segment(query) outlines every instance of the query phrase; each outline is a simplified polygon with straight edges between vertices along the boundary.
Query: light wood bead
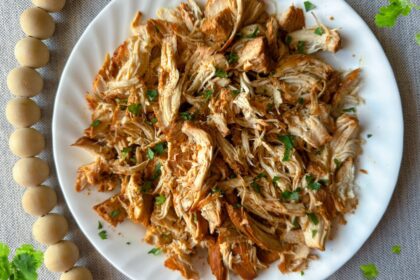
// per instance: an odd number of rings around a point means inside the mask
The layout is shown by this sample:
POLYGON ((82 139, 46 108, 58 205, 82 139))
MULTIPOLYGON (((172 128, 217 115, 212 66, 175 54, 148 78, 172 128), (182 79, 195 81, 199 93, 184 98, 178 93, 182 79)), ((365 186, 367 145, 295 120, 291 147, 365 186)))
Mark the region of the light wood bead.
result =
POLYGON ((87 268, 81 267, 75 267, 73 268, 67 272, 63 273, 60 278, 60 280, 93 280, 93 277, 91 273, 87 268))
POLYGON ((51 211, 55 207, 57 203, 57 198, 56 194, 54 190, 48 187, 44 186, 38 186, 36 187, 31 187, 26 190, 22 198, 22 206, 25 212, 33 216, 41 216, 45 215, 51 211))
POLYGON ((37 6, 49 12, 58 12, 62 10, 64 6, 66 1, 64 0, 32 0, 32 3, 37 6))
POLYGON ((57 214, 48 214, 39 218, 34 224, 32 230, 34 238, 40 243, 48 245, 54 244, 58 242, 64 238, 68 231, 68 223, 65 217, 61 215, 57 214))
POLYGON ((32 128, 20 128, 11 134, 9 141, 9 146, 11 151, 16 155, 20 157, 31 157, 36 155, 40 153, 45 147, 45 141, 44 137, 41 133, 36 130, 32 128))
POLYGON ((39 40, 34 38, 26 37, 28 38, 24 38, 17 42, 14 52, 17 60, 20 65, 33 68, 37 68, 45 66, 49 61, 50 56, 49 51, 46 45, 39 40))
POLYGON ((42 90, 43 86, 43 80, 40 74, 36 71, 30 68, 26 67, 19 67, 10 71, 7 77, 7 85, 12 94, 22 97, 32 97, 38 94, 42 90))
POLYGON ((27 9, 21 14, 20 19, 20 24, 23 31, 27 36, 29 36, 40 39, 46 39, 50 38, 53 34, 55 30, 55 24, 53 18, 44 10, 37 7, 32 7, 27 9))
POLYGON ((6 117, 8 121, 12 125, 17 128, 28 127, 38 122, 41 116, 41 112, 40 109, 36 103, 30 99, 26 98, 16 98, 11 100, 7 103, 6 110, 6 117))
POLYGON ((74 243, 70 241, 64 240, 47 248, 44 254, 44 263, 48 270, 52 272, 64 272, 70 270, 74 265, 77 261, 79 257, 79 251, 77 247, 74 243))
POLYGON ((36 186, 42 183, 48 178, 49 174, 49 168, 47 163, 43 160, 35 157, 29 158, 23 158, 18 160, 15 164, 12 171, 13 175, 13 178, 19 185, 27 187, 36 186))

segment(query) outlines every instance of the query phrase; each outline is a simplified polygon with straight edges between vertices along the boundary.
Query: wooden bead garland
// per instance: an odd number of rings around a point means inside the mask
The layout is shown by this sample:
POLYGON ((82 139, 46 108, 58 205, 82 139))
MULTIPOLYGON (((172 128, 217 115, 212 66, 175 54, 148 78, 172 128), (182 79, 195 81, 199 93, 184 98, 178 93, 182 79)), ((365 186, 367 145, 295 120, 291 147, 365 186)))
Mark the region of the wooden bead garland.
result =
POLYGON ((22 206, 25 212, 34 216, 40 216, 33 226, 33 237, 39 242, 49 246, 45 252, 44 262, 47 269, 53 272, 64 272, 59 279, 66 280, 90 280, 94 278, 88 269, 81 267, 73 267, 79 259, 79 250, 73 242, 63 239, 68 231, 68 224, 66 218, 59 214, 49 213, 57 205, 57 197, 54 189, 44 186, 39 186, 49 177, 49 168, 47 162, 34 156, 38 155, 45 147, 45 140, 42 134, 30 127, 40 120, 41 112, 37 104, 29 98, 37 95, 43 89, 43 80, 41 76, 34 68, 44 67, 49 62, 50 54, 48 48, 41 40, 50 38, 55 30, 55 23, 49 12, 59 12, 65 6, 65 0, 31 0, 35 7, 30 7, 20 15, 20 24, 23 31, 28 37, 22 39, 16 43, 14 54, 20 66, 10 71, 7 78, 7 85, 12 94, 18 97, 9 101, 6 107, 6 118, 17 130, 9 137, 9 146, 12 152, 21 158, 15 164, 12 171, 14 180, 20 185, 28 187, 22 197, 22 206))

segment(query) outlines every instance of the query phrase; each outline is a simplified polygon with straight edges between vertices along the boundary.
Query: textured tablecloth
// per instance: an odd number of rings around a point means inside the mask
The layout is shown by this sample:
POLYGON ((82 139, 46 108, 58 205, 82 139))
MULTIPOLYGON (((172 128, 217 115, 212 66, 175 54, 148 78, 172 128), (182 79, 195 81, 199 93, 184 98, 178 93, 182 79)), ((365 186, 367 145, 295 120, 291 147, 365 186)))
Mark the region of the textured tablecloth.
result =
MULTIPOLYGON (((420 190, 419 186, 420 172, 420 47, 414 42, 414 35, 420 31, 420 18, 418 13, 398 22, 397 27, 391 30, 384 30, 376 28, 373 22, 374 15, 380 5, 384 4, 386 0, 348 0, 349 4, 360 14, 372 29, 382 44, 395 72, 401 95, 403 105, 405 124, 404 156, 398 184, 387 212, 377 228, 362 248, 351 260, 329 279, 339 280, 362 279, 359 269, 359 265, 372 262, 376 264, 380 272, 378 279, 420 279, 420 190), (391 254, 391 247, 400 243, 402 250, 399 256, 391 254)), ((0 118, 0 241, 8 244, 14 249, 24 243, 33 243, 36 247, 45 249, 34 241, 31 235, 31 227, 35 219, 23 213, 20 202, 24 189, 15 184, 11 175, 12 168, 17 159, 8 149, 8 138, 13 130, 4 117, 6 103, 11 97, 6 85, 6 74, 17 65, 13 53, 15 43, 24 36, 19 26, 19 14, 31 4, 29 0, 0 0, 0 109, 1 113, 0 118)), ((45 89, 36 99, 42 110, 42 122, 35 126, 47 136, 47 150, 41 155, 53 166, 51 151, 51 120, 54 99, 58 81, 66 61, 74 45, 89 23, 109 1, 105 0, 67 0, 66 6, 62 13, 54 14, 57 24, 55 36, 47 42, 51 51, 51 62, 41 71, 45 79, 45 89)), ((94 274, 94 279, 105 280, 128 279, 111 266, 91 245, 76 226, 66 208, 58 187, 54 174, 49 183, 56 188, 59 194, 59 206, 55 211, 65 213, 71 222, 71 231, 68 237, 76 242, 80 249, 82 257, 78 264, 88 266, 94 274)), ((42 267, 39 279, 59 279, 59 274, 52 274, 42 267)))

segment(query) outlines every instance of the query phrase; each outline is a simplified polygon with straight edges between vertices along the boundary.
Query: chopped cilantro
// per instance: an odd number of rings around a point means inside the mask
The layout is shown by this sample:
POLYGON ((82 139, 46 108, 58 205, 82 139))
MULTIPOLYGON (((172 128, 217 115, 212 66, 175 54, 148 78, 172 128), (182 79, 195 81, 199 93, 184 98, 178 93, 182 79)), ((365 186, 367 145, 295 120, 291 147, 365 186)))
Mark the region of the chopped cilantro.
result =
POLYGON ((371 138, 373 135, 372 134, 368 134, 367 137, 367 138, 371 138))
POLYGON ((150 181, 145 181, 141 189, 141 192, 146 193, 152 188, 152 182, 150 181))
POLYGON ((161 173, 161 168, 162 166, 160 162, 158 163, 157 163, 153 172, 152 179, 153 180, 154 180, 160 177, 162 172, 161 173))
POLYGON ((311 221, 314 225, 318 225, 319 221, 316 215, 317 214, 311 213, 307 213, 307 215, 311 221))
POLYGON ((122 149, 121 153, 122 157, 123 160, 127 158, 130 152, 132 152, 133 148, 130 146, 131 147, 126 147, 122 149))
POLYGON ((165 203, 166 201, 166 196, 161 194, 159 196, 155 197, 155 202, 157 205, 161 205, 165 203))
POLYGON ((191 113, 187 112, 181 112, 180 115, 183 120, 190 121, 193 119, 193 115, 191 113))
POLYGON ((228 54, 227 52, 226 58, 229 64, 233 64, 237 62, 239 59, 239 55, 238 57, 237 53, 233 52, 229 52, 228 54))
POLYGON ((241 91, 239 90, 231 90, 231 93, 235 96, 239 95, 241 91))
POLYGON ((254 181, 251 183, 251 187, 253 188, 255 192, 260 193, 261 189, 261 186, 257 183, 254 181))
POLYGON ((149 160, 153 160, 155 156, 155 155, 154 151, 150 148, 148 148, 147 151, 147 157, 149 160))
POLYGON ((99 221, 98 220, 98 225, 97 229, 99 230, 103 228, 103 224, 99 221))
POLYGON ((375 279, 378 275, 379 273, 377 269, 376 265, 372 264, 360 265, 360 269, 362 272, 364 277, 369 280, 375 279))
POLYGON ((107 231, 105 230, 103 230, 98 233, 98 234, 102 240, 106 240, 108 238, 107 233, 107 231))
POLYGON ((131 242, 126 242, 126 245, 131 245, 131 242))
POLYGON ((153 151, 158 155, 161 155, 166 151, 167 147, 167 142, 161 142, 157 144, 153 147, 153 151))
POLYGON ((298 218, 296 217, 294 217, 292 221, 293 229, 299 229, 300 227, 299 223, 298 222, 298 218))
POLYGON ((317 27, 314 32, 316 34, 320 36, 324 34, 325 32, 323 28, 321 27, 317 27))
POLYGON ((349 112, 347 113, 351 112, 356 113, 356 108, 353 107, 349 108, 343 109, 343 112, 349 112))
POLYGON ((245 36, 245 38, 250 38, 248 39, 255 38, 258 36, 259 32, 259 28, 257 25, 256 27, 252 33, 245 36))
POLYGON ((221 78, 228 78, 228 74, 225 70, 221 69, 219 69, 217 68, 215 72, 215 76, 221 78))
POLYGON ((293 40, 291 36, 289 35, 288 34, 285 38, 285 42, 287 45, 291 45, 290 44, 292 41, 293 40))
POLYGON ((392 250, 392 253, 397 254, 399 255, 401 251, 401 246, 399 245, 394 245, 391 250, 392 250))
POLYGON ((300 190, 299 188, 295 190, 297 191, 286 191, 282 192, 282 198, 288 201, 298 201, 300 198, 300 190))
POLYGON ((213 92, 212 90, 206 90, 203 92, 203 96, 206 101, 210 100, 212 96, 213 92))
POLYGON ((115 99, 117 104, 119 105, 119 109, 122 110, 122 111, 127 109, 127 105, 128 99, 126 98, 123 99, 117 98, 115 99))
POLYGON ((302 276, 304 276, 304 271, 301 271, 300 274, 302 276))
POLYGON ((305 179, 307 183, 307 187, 312 190, 319 190, 321 188, 321 184, 320 183, 315 181, 315 178, 311 175, 307 175, 306 174, 305 179))
POLYGON ((110 214, 111 217, 114 218, 118 217, 120 214, 120 210, 116 209, 117 210, 113 210, 110 214))
POLYGON ((151 90, 147 90, 147 92, 146 93, 149 100, 149 101, 153 102, 157 100, 158 95, 158 91, 155 89, 151 90))
POLYGON ((101 124, 101 120, 97 119, 95 120, 91 123, 91 127, 95 128, 99 126, 101 124))
POLYGON ((316 7, 312 2, 308 1, 304 1, 304 3, 305 11, 308 12, 316 8, 316 7))
POLYGON ((310 231, 312 232, 312 238, 314 238, 318 232, 318 230, 314 230, 310 231))
POLYGON ((280 140, 283 144, 285 148, 285 149, 282 161, 289 161, 291 156, 292 150, 294 145, 293 142, 293 137, 290 135, 280 135, 282 136, 278 136, 279 142, 280 140))
POLYGON ((154 248, 152 249, 147 253, 150 254, 157 256, 161 254, 161 249, 157 248, 154 248))
POLYGON ((217 193, 222 193, 222 191, 219 187, 215 187, 211 189, 211 192, 212 194, 217 193))
POLYGON ((417 44, 420 45, 420 33, 417 33, 415 38, 417 39, 415 39, 417 44))
POLYGON ((141 106, 142 108, 141 104, 137 103, 133 104, 130 104, 128 107, 128 111, 134 115, 137 116, 140 114, 141 106))
POLYGON ((279 176, 274 176, 272 180, 273 185, 277 186, 277 182, 281 179, 280 178, 279 176))
POLYGON ((256 177, 255 179, 257 180, 263 178, 267 178, 267 175, 263 172, 261 173, 259 173, 256 177))
POLYGON ((302 105, 304 104, 304 100, 301 96, 298 100, 298 103, 302 105))
POLYGON ((305 42, 303 41, 298 41, 297 45, 297 49, 298 53, 303 54, 305 54, 305 42))

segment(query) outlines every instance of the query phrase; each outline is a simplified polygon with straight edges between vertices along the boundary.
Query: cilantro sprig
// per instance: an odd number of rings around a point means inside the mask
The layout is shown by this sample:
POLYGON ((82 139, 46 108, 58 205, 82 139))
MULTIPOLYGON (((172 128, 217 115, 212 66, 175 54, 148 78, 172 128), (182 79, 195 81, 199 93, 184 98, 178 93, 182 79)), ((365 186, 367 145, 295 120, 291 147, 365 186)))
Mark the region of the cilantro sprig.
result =
MULTIPOLYGON (((382 6, 379 10, 375 17, 375 23, 378 27, 385 28, 389 28, 393 27, 401 16, 407 16, 414 10, 420 10, 420 6, 413 3, 409 0, 389 0, 389 4, 386 6, 382 6)), ((420 33, 417 33, 415 38, 418 45, 420 45, 420 33)))
POLYGON ((361 265, 360 266, 360 270, 362 271, 363 275, 366 279, 371 280, 375 279, 379 274, 379 273, 375 264, 369 263, 371 264, 361 265))
POLYGON ((282 161, 289 161, 291 157, 293 146, 294 148, 293 140, 293 136, 289 135, 280 135, 279 137, 278 135, 279 142, 280 140, 283 144, 285 148, 284 156, 283 157, 282 161))

